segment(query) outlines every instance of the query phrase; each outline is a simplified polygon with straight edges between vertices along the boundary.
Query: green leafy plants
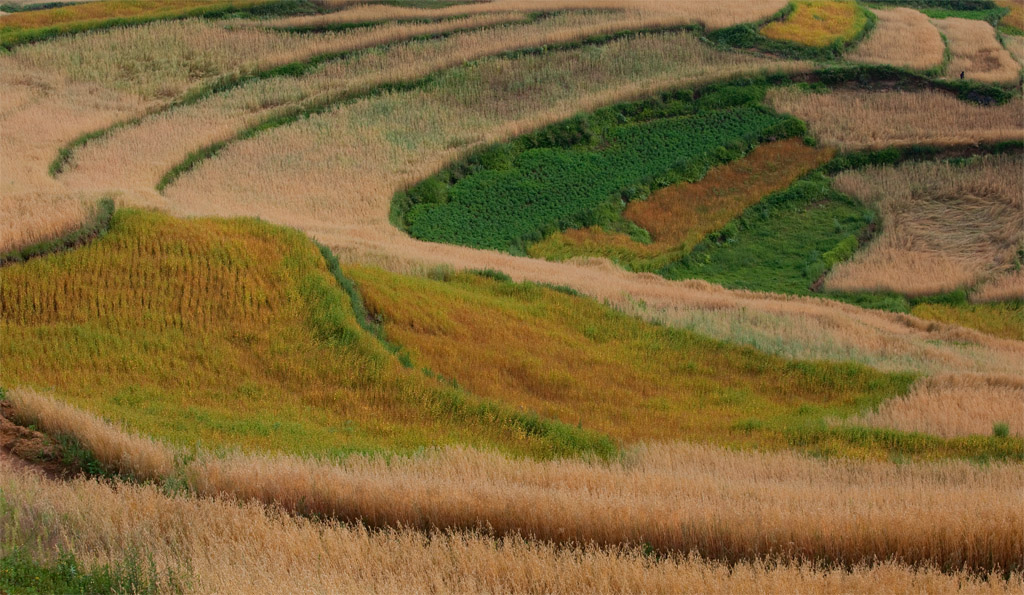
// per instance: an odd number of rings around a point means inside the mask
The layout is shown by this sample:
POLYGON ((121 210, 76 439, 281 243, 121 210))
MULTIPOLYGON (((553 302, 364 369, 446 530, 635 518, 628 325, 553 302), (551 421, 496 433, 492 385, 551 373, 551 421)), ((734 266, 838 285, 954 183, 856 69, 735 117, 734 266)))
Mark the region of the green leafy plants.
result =
POLYGON ((654 188, 700 179, 711 165, 737 158, 761 140, 801 135, 805 130, 800 122, 752 103, 764 96, 762 86, 714 88, 693 102, 685 95, 624 105, 565 121, 505 144, 492 147, 396 196, 395 216, 413 236, 427 240, 517 252, 555 230, 608 223, 616 219, 623 203, 654 188))

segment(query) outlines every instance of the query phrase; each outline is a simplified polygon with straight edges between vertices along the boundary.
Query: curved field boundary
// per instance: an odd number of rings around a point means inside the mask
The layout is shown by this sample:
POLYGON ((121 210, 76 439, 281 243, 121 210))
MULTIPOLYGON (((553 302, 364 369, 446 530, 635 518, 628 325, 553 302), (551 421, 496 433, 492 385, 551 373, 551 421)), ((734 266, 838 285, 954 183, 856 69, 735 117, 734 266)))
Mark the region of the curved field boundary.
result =
POLYGON ((20 248, 13 249, 0 255, 0 267, 8 263, 19 262, 59 251, 73 248, 84 244, 94 238, 103 235, 109 228, 112 221, 115 208, 112 199, 106 198, 99 202, 91 218, 76 229, 58 237, 20 248))
MULTIPOLYGON (((239 132, 230 139, 213 143, 194 152, 169 170, 158 183, 157 190, 162 192, 182 175, 190 171, 201 162, 214 156, 221 150, 232 143, 251 138, 264 131, 286 125, 303 118, 326 112, 340 105, 391 92, 412 90, 428 85, 442 74, 452 69, 465 67, 464 63, 448 69, 437 70, 421 78, 384 84, 365 90, 343 93, 311 102, 307 105, 294 107, 281 114, 270 117, 239 132)), ((515 58, 528 55, 575 49, 586 46, 598 46, 622 39, 636 37, 647 34, 694 30, 695 25, 673 25, 669 26, 651 27, 587 37, 581 40, 501 52, 483 57, 489 59, 515 58)))
POLYGON ((400 37, 388 43, 341 50, 318 54, 300 61, 274 65, 248 72, 228 74, 206 84, 201 85, 177 99, 154 108, 136 117, 116 123, 110 126, 83 134, 63 146, 49 166, 49 173, 52 178, 61 174, 76 150, 92 141, 106 136, 119 129, 137 125, 148 117, 176 108, 194 104, 215 94, 225 92, 252 81, 280 76, 299 76, 326 62, 345 58, 358 52, 416 40, 441 37, 458 33, 500 26, 516 22, 528 23, 555 13, 538 12, 530 15, 510 15, 504 19, 497 15, 480 24, 476 23, 439 32, 434 31, 400 37))

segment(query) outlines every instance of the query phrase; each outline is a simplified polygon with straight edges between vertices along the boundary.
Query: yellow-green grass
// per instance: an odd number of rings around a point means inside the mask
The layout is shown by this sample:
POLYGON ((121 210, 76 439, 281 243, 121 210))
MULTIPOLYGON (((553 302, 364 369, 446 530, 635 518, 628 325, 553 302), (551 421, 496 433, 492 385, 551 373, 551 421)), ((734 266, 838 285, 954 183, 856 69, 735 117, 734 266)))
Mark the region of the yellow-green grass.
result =
MULTIPOLYGON (((354 451, 409 452, 425 446, 458 443, 540 457, 575 453, 556 444, 544 421, 482 404, 470 395, 406 367, 377 338, 359 327, 348 296, 331 273, 319 249, 301 233, 250 219, 226 220, 211 219, 177 220, 154 212, 126 210, 115 213, 110 232, 85 247, 0 268, 0 386, 50 390, 67 402, 141 433, 181 446, 236 447, 249 451, 273 451, 332 456, 354 451)), ((571 427, 561 436, 581 434, 571 427)))
POLYGON ((268 3, 274 0, 110 0, 67 5, 42 10, 21 12, 5 15, 0 22, 0 46, 7 46, 57 35, 122 24, 222 13, 232 10, 242 10, 268 3))
POLYGON ((806 0, 794 2, 794 9, 783 20, 769 22, 760 29, 761 34, 771 39, 795 43, 813 47, 825 47, 837 42, 847 42, 853 40, 867 24, 867 14, 855 2, 843 0, 806 0))
POLYGON ((742 158, 714 168, 699 182, 677 184, 658 190, 645 199, 631 202, 624 210, 623 217, 649 232, 652 241, 649 245, 634 240, 624 233, 608 232, 599 228, 573 229, 553 234, 528 248, 530 256, 559 260, 580 256, 596 256, 605 257, 636 270, 657 270, 690 251, 708 234, 721 228, 763 197, 786 188, 803 175, 827 161, 833 154, 833 150, 812 148, 795 138, 760 145, 742 158))
POLYGON ((682 440, 771 449, 791 447, 844 456, 875 458, 899 452, 916 456, 942 456, 956 452, 964 454, 979 446, 928 439, 928 447, 908 446, 907 435, 843 434, 824 429, 827 419, 869 409, 885 399, 905 392, 912 378, 906 374, 884 374, 862 366, 825 362, 811 363, 788 360, 683 331, 645 323, 594 302, 547 287, 500 280, 462 272, 443 281, 404 276, 353 266, 345 270, 360 288, 369 310, 382 321, 387 336, 409 350, 416 365, 427 366, 483 397, 534 410, 548 417, 608 434, 621 442, 682 440))
POLYGON ((969 327, 999 337, 1024 341, 1024 305, 1020 302, 1003 302, 999 303, 963 304, 954 305, 922 303, 910 310, 912 314, 920 318, 969 327))

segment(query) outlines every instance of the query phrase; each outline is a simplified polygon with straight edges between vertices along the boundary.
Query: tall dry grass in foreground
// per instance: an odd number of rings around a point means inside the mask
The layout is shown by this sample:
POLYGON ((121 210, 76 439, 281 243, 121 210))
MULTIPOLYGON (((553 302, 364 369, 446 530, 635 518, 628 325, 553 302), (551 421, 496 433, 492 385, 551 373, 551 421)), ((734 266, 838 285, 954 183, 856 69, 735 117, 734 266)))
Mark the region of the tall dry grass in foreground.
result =
POLYGON ((846 150, 863 149, 880 149, 890 146, 907 146, 917 144, 950 145, 966 145, 1024 138, 1024 100, 1017 98, 999 107, 985 107, 960 101, 951 94, 938 91, 915 91, 877 92, 854 90, 840 90, 827 93, 807 93, 795 88, 769 88, 767 99, 770 105, 780 112, 788 113, 808 122, 810 130, 820 141, 846 150))
POLYGON ((1012 84, 1019 80, 1020 66, 999 42, 995 35, 995 31, 989 23, 975 19, 947 18, 930 20, 945 35, 952 57, 946 69, 946 77, 957 79, 962 71, 966 78, 984 82, 1012 84))
MULTIPOLYGON (((466 62, 506 51, 570 42, 596 35, 672 24, 658 15, 636 12, 597 13, 575 12, 547 18, 528 24, 509 24, 456 33, 444 38, 413 41, 370 50, 329 62, 314 71, 299 77, 284 76, 258 80, 198 102, 149 117, 137 125, 122 129, 77 151, 74 156, 74 166, 63 176, 66 183, 77 188, 105 189, 115 181, 119 188, 152 189, 164 174, 193 151, 231 137, 239 131, 283 110, 369 90, 381 84, 416 80, 442 69, 457 67, 466 62)), ((434 29, 458 30, 477 25, 473 19, 459 19, 431 25, 434 29)))
POLYGON ((852 292, 888 291, 910 295, 936 294, 974 285, 982 279, 1011 268, 1018 248, 1024 243, 1024 192, 1021 187, 1021 173, 1024 169, 1024 160, 1018 156, 996 156, 961 166, 936 162, 908 163, 898 166, 874 167, 843 172, 835 177, 835 188, 856 197, 881 214, 881 234, 850 260, 836 265, 826 279, 826 287, 833 290, 852 292))
MULTIPOLYGON (((412 458, 349 457, 335 464, 287 456, 229 455, 219 458, 201 455, 181 469, 181 476, 198 494, 274 503, 290 511, 383 526, 481 530, 500 535, 521 533, 535 539, 580 543, 648 545, 660 551, 681 552, 697 551, 707 557, 736 561, 770 555, 789 561, 807 560, 855 564, 886 560, 943 567, 1019 570, 1024 556, 1024 508, 1019 487, 1024 480, 1024 466, 995 463, 984 468, 962 462, 903 464, 816 460, 789 453, 732 452, 708 446, 679 444, 643 446, 630 450, 620 462, 604 464, 570 460, 541 463, 461 448, 436 449, 412 458)), ((130 444, 135 440, 100 422, 77 426, 72 421, 49 418, 46 423, 70 425, 86 444, 90 432, 102 432, 113 444, 130 444)), ((39 419, 38 411, 49 407, 46 399, 22 390, 13 410, 18 418, 39 419)), ((135 474, 152 477, 159 471, 142 467, 135 474)), ((131 459, 144 466, 150 459, 131 459)))
POLYGON ((851 61, 873 64, 888 64, 922 70, 938 67, 943 61, 945 45, 938 30, 923 13, 913 9, 901 7, 887 9, 877 9, 873 11, 877 18, 876 25, 864 40, 850 51, 846 52, 845 57, 851 61))
POLYGON ((944 572, 931 568, 912 568, 888 561, 844 570, 801 564, 750 562, 728 565, 682 554, 653 559, 637 548, 565 547, 511 536, 497 539, 471 532, 423 532, 407 529, 369 530, 362 526, 307 520, 255 503, 236 503, 226 499, 167 495, 154 487, 80 480, 57 482, 17 471, 0 458, 0 491, 6 503, 0 522, 0 554, 12 544, 23 544, 38 561, 53 561, 56 548, 64 548, 88 564, 119 562, 134 554, 151 559, 162 577, 169 571, 186 579, 189 592, 269 593, 320 591, 365 592, 533 592, 558 593, 630 592, 657 593, 850 592, 885 591, 891 593, 1013 593, 1024 588, 1020 573, 1005 580, 995 575, 977 575, 958 570, 944 572))
POLYGON ((922 432, 947 437, 970 435, 992 435, 994 423, 1008 423, 1010 435, 1024 436, 1024 378, 1009 376, 944 375, 920 380, 908 395, 886 401, 874 412, 851 419, 847 423, 889 428, 911 432, 922 432))
MULTIPOLYGON (((683 20, 688 23, 698 23, 713 29, 725 27, 744 22, 756 21, 769 16, 786 6, 786 0, 759 0, 755 3, 744 0, 717 0, 710 2, 702 0, 493 0, 492 1, 461 4, 434 9, 403 7, 372 6, 356 7, 347 10, 321 15, 305 17, 291 17, 266 22, 269 26, 288 27, 305 27, 331 23, 344 23, 371 20, 376 16, 389 19, 436 18, 495 11, 580 10, 634 10, 683 20)), ((328 0, 328 7, 333 3, 328 0)))
POLYGON ((77 437, 85 448, 111 468, 122 473, 134 475, 142 479, 158 481, 171 475, 175 465, 173 451, 149 438, 128 434, 93 415, 75 408, 47 395, 26 389, 12 389, 5 394, 16 412, 32 423, 42 428, 51 436, 64 435, 77 437))

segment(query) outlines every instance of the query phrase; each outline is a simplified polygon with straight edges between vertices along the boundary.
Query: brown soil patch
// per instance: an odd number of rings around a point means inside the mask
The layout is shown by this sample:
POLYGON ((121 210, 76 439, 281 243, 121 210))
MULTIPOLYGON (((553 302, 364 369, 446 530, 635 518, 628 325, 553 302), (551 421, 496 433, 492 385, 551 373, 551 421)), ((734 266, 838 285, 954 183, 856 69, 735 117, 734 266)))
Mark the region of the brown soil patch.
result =
POLYGON ((20 425, 12 421, 13 413, 11 406, 5 402, 0 402, 0 459, 9 464, 16 469, 38 471, 52 478, 67 478, 77 473, 78 469, 63 463, 59 445, 42 433, 20 425))

